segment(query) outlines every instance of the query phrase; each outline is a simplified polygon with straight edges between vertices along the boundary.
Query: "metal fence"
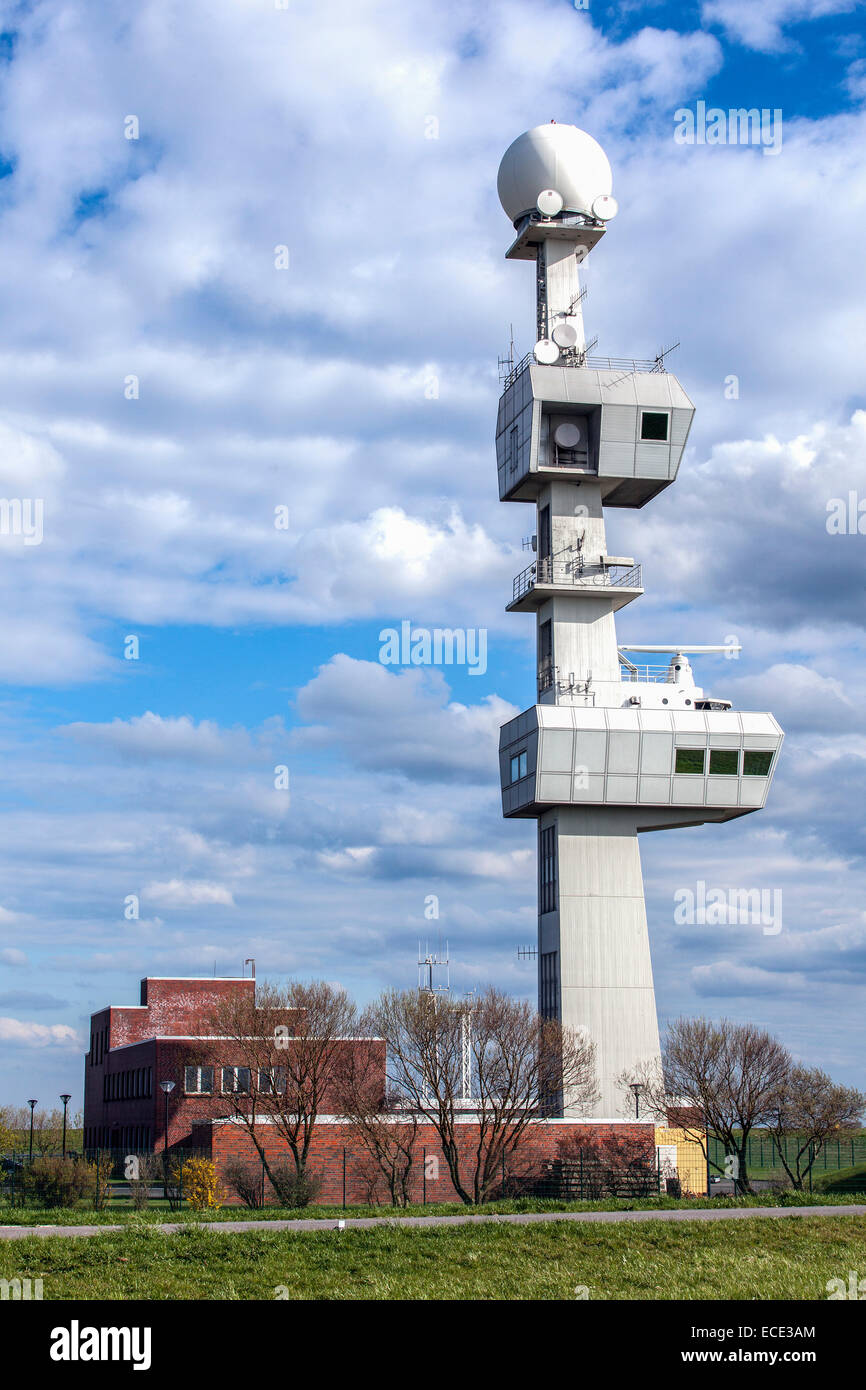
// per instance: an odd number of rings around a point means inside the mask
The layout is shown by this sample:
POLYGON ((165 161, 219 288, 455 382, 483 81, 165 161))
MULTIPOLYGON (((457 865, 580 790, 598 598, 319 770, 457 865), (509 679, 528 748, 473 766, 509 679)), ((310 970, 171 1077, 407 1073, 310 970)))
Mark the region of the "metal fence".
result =
MULTIPOLYGON (((833 1138, 822 1145, 815 1155, 812 1170, 812 1176, 866 1165, 866 1133, 833 1138)), ((749 1174, 754 1177, 765 1175, 782 1179, 787 1177, 778 1145, 771 1135, 761 1132, 749 1136, 746 1142, 746 1163, 749 1174)), ((723 1141, 710 1135, 709 1152, 713 1173, 724 1172, 726 1151, 723 1141)), ((796 1171, 796 1155, 800 1144, 793 1139, 782 1140, 782 1151, 792 1171, 796 1171)))
POLYGON ((207 1151, 200 1149, 169 1149, 167 1155, 151 1151, 131 1152, 125 1149, 92 1149, 41 1154, 25 1152, 0 1153, 0 1198, 13 1206, 22 1205, 34 1197, 37 1186, 30 1168, 44 1160, 68 1159, 77 1165, 87 1164, 91 1171, 89 1176, 94 1190, 105 1191, 105 1200, 127 1197, 132 1201, 131 1188, 135 1184, 148 1190, 147 1195, 162 1195, 178 1206, 183 1205, 183 1164, 190 1159, 211 1157, 207 1151))

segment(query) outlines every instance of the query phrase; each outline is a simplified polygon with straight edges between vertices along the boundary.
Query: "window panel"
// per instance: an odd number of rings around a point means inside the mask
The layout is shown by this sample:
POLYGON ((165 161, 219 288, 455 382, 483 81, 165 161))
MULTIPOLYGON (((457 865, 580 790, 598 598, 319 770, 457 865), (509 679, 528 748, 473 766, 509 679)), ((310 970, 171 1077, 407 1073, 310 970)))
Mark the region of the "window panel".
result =
POLYGON ((704 775, 705 749, 692 749, 676 748, 675 770, 676 774, 693 774, 704 775))
POLYGON ((641 416, 641 441, 656 441, 665 442, 668 438, 668 429, 669 417, 667 413, 644 411, 641 416))
POLYGON ((737 776, 739 767, 739 750, 711 749, 709 759, 709 774, 737 776))
POLYGON ((743 775, 748 776, 767 776, 772 763, 773 753, 769 751, 747 749, 744 753, 743 760, 743 775))

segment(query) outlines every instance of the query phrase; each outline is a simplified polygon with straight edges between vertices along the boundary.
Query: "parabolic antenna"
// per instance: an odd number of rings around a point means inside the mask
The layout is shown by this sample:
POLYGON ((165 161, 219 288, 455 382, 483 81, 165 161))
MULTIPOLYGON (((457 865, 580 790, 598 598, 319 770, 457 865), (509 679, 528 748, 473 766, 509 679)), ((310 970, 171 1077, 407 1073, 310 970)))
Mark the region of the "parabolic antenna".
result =
POLYGON ((591 210, 593 215, 598 219, 602 221, 607 221, 615 217, 618 211, 618 203, 612 195, 604 194, 594 199, 591 210))
POLYGON ((562 210, 563 204, 563 198, 555 189, 545 189, 537 196, 536 205, 541 213, 546 216, 555 216, 562 210))
POLYGON ((569 348, 574 347, 577 342, 578 335, 576 330, 573 325, 567 322, 558 323, 553 329, 551 335, 554 342, 561 348, 569 348))
POLYGON ((603 196, 610 196, 612 189, 612 176, 610 166, 603 149, 589 134, 573 125, 551 123, 536 127, 524 133, 508 148, 500 164, 497 183, 500 200, 510 220, 515 221, 539 206, 540 195, 555 191, 561 196, 564 211, 593 215, 592 206, 603 196))
POLYGON ((555 342, 550 339, 544 338, 537 342, 534 349, 534 354, 538 362, 543 365, 551 365, 555 364, 559 357, 559 349, 555 342))
POLYGON ((557 426, 554 432, 554 441, 561 448, 570 449, 574 448, 581 442, 581 430, 577 424, 570 422, 565 422, 557 426))

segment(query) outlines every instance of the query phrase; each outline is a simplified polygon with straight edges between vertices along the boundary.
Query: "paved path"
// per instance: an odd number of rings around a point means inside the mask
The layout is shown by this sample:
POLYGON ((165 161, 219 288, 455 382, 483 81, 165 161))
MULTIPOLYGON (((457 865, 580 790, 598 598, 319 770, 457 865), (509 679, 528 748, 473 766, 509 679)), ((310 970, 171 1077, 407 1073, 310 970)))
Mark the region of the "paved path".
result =
MULTIPOLYGON (((496 1223, 518 1225, 555 1221, 587 1223, 714 1221, 759 1218, 780 1218, 818 1216, 857 1216, 866 1219, 866 1204, 792 1207, 769 1207, 526 1213, 501 1215, 466 1214, 401 1217, 347 1218, 343 1221, 328 1219, 214 1221, 195 1223, 216 1233, 269 1231, 313 1232, 340 1229, 370 1229, 385 1224, 416 1228, 423 1228, 496 1223)), ((78 1237, 120 1232, 131 1229, 128 1225, 106 1225, 56 1226, 0 1226, 0 1239, 18 1239, 30 1236, 45 1237, 78 1237)), ((175 1233, 193 1223, 162 1223, 153 1225, 153 1229, 169 1234, 175 1233)))

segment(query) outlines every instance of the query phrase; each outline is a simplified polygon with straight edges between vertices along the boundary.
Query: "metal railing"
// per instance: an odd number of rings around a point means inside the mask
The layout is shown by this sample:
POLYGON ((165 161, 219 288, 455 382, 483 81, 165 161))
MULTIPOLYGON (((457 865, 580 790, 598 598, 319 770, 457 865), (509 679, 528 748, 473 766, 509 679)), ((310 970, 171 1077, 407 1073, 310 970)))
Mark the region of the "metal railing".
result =
POLYGON ((677 683, 669 665, 631 665, 627 668, 621 667, 621 678, 623 682, 652 683, 677 683))
MULTIPOLYGON (((648 359, 632 359, 589 355, 584 357, 579 352, 572 355, 562 354, 554 365, 558 367, 577 368, 584 368, 592 370, 618 370, 626 373, 665 372, 666 368, 660 358, 648 359)), ((529 366, 540 365, 535 358, 533 350, 525 354, 508 372, 502 379, 502 391, 506 392, 529 366)))
POLYGON ((629 588, 642 588, 642 566, 638 565, 581 566, 576 559, 564 560, 544 557, 534 562, 514 578, 512 603, 520 600, 538 584, 580 588, 608 587, 629 588))

